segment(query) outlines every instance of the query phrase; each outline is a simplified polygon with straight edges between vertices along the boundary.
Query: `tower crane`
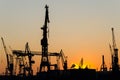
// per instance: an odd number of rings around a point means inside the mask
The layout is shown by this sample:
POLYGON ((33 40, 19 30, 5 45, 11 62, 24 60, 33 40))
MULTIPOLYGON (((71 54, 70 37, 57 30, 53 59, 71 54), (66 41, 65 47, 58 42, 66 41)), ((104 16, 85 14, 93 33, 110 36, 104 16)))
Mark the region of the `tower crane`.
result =
POLYGON ((63 69, 66 70, 67 70, 68 66, 67 68, 67 55, 66 57, 61 49, 60 54, 62 62, 63 69))
POLYGON ((112 32, 112 37, 113 47, 112 45, 113 49, 113 59, 112 70, 114 71, 118 71, 119 70, 118 59, 118 49, 116 45, 115 37, 114 32, 114 28, 111 28, 112 32))
POLYGON ((13 75, 13 56, 10 54, 8 54, 6 46, 4 42, 4 40, 2 36, 1 38, 3 45, 6 56, 7 62, 6 73, 5 71, 6 75, 10 75, 8 74, 13 75))

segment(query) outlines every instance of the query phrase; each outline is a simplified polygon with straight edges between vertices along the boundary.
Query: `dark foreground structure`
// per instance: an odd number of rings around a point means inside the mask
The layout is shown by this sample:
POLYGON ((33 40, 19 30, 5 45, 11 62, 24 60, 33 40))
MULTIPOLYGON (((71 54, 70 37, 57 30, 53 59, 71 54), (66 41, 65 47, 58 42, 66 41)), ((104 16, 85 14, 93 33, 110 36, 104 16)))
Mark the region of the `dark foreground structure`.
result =
POLYGON ((66 70, 55 70, 47 72, 43 72, 36 74, 38 75, 30 76, 8 76, 4 75, 0 76, 0 80, 120 80, 120 72, 115 72, 109 71, 103 72, 105 71, 97 72, 93 69, 71 69, 69 70, 64 71, 66 70))

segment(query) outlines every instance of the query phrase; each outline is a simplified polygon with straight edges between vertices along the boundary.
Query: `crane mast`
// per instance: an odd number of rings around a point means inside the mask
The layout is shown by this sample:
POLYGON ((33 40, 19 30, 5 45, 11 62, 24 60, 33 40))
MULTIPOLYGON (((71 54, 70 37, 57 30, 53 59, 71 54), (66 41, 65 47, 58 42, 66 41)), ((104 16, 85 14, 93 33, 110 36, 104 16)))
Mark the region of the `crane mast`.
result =
POLYGON ((9 67, 9 59, 7 51, 6 46, 4 42, 4 40, 1 36, 1 38, 3 45, 6 56, 7 60, 7 67, 9 67))
POLYGON ((116 44, 114 33, 114 28, 111 28, 112 32, 112 37, 113 45, 113 49, 117 49, 116 44))
POLYGON ((40 66, 40 72, 45 71, 46 71, 45 68, 46 67, 47 67, 47 71, 51 70, 50 69, 50 63, 48 57, 48 45, 47 32, 48 24, 50 21, 49 22, 49 17, 48 12, 49 14, 48 10, 48 6, 46 4, 45 9, 46 9, 45 18, 44 26, 41 28, 43 31, 43 38, 41 39, 42 51, 42 56, 40 66))
POLYGON ((113 58, 112 71, 118 71, 119 70, 118 59, 118 48, 117 48, 115 39, 114 32, 114 28, 111 28, 112 32, 112 36, 113 46, 113 58))

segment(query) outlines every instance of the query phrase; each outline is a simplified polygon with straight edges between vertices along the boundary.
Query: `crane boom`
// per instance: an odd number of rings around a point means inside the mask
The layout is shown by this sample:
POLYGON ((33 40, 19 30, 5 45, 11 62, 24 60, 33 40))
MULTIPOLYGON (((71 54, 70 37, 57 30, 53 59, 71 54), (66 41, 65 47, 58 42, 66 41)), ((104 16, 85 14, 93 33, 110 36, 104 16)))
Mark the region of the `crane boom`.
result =
POLYGON ((6 73, 7 74, 13 75, 13 56, 9 54, 8 54, 6 46, 4 42, 4 40, 1 36, 1 38, 3 45, 6 56, 7 60, 7 64, 6 73))
POLYGON ((2 36, 1 38, 3 45, 6 56, 7 60, 7 68, 9 68, 9 59, 6 46, 4 42, 4 40, 2 36))
POLYGON ((111 55, 113 54, 113 50, 112 49, 111 44, 109 44, 109 47, 111 55))
POLYGON ((112 32, 112 37, 113 45, 113 49, 116 49, 117 48, 116 45, 115 37, 114 32, 114 28, 111 28, 112 32))
POLYGON ((112 63, 114 63, 113 58, 113 51, 111 45, 109 44, 110 51, 111 55, 111 66, 110 68, 111 70, 114 64, 112 63))
POLYGON ((67 70, 67 55, 66 57, 61 49, 60 54, 62 62, 62 67, 63 65, 64 70, 67 70))

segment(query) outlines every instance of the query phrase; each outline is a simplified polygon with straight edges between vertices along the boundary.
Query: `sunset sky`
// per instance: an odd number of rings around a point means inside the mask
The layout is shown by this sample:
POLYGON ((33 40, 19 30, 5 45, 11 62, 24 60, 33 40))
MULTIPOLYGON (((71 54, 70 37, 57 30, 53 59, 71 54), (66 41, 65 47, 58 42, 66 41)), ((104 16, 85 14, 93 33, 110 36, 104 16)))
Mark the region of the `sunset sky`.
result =
MULTIPOLYGON (((46 3, 49 7, 49 11, 50 23, 48 27, 49 27, 49 39, 48 37, 49 43, 49 52, 58 52, 62 49, 65 55, 68 56, 68 61, 69 67, 68 65, 69 69, 73 63, 79 64, 81 58, 85 59, 84 60, 84 63, 88 65, 92 68, 100 70, 101 61, 103 54, 105 58, 105 62, 108 68, 110 67, 111 62, 111 58, 109 46, 109 43, 112 44, 112 36, 111 27, 114 27, 115 36, 118 49, 120 48, 120 0, 0 0, 0 37, 3 37, 8 50, 10 45, 12 49, 19 49, 24 50, 24 46, 26 42, 30 42, 29 43, 31 50, 37 51, 41 51, 41 48, 40 41, 42 37, 42 31, 40 28, 44 25, 45 7, 46 3)), ((5 65, 6 65, 5 60, 6 59, 2 44, 2 41, 0 41, 0 65, 4 64, 4 66, 0 68, 0 69, 2 73, 5 65)), ((34 58, 36 61, 35 68, 39 67, 39 62, 40 58, 34 58)))

